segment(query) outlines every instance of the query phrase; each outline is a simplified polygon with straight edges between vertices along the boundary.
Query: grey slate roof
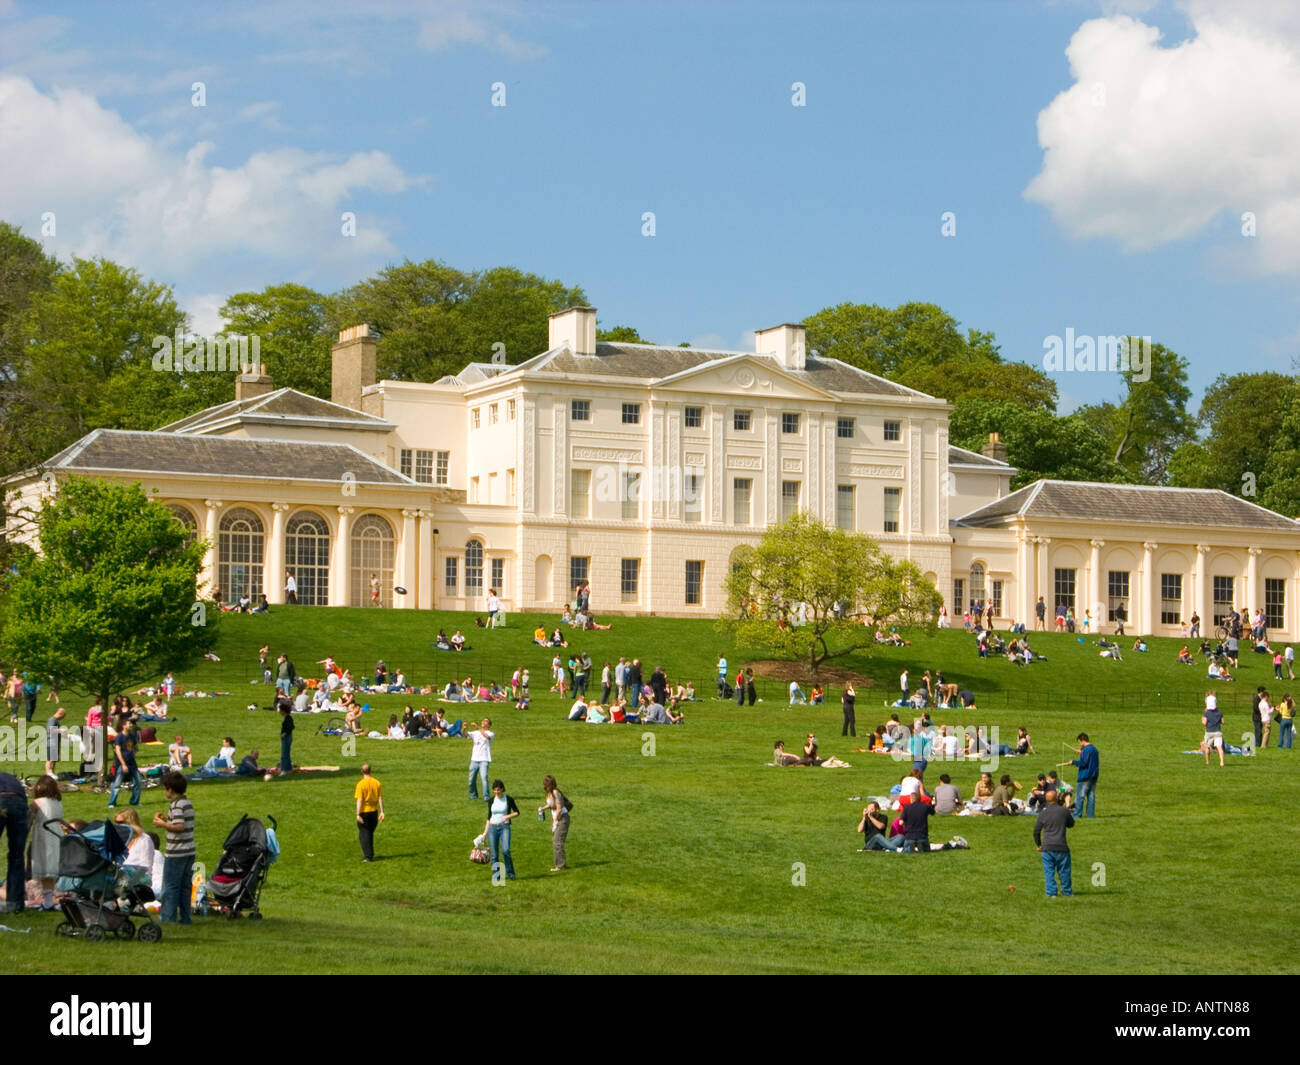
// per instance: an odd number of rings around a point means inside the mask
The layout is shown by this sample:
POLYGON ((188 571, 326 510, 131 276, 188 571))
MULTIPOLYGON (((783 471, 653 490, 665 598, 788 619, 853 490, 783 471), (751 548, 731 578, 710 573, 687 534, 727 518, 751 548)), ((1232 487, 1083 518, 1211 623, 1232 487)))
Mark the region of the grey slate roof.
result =
POLYGON ((1220 490, 1172 488, 1050 480, 1040 480, 954 520, 954 525, 979 527, 1000 526, 1015 517, 1073 520, 1092 520, 1163 525, 1210 526, 1300 532, 1300 523, 1220 490))
MULTIPOLYGON (((677 348, 618 342, 597 342, 595 355, 585 356, 574 355, 567 347, 555 349, 520 364, 516 369, 539 373, 595 375, 648 379, 656 381, 713 363, 719 363, 743 356, 759 359, 771 358, 756 353, 693 348, 677 348)), ((805 370, 780 370, 793 378, 828 392, 933 398, 837 360, 808 356, 805 370)))
POLYGON ((281 388, 266 395, 220 404, 197 412, 161 428, 158 432, 195 433, 216 425, 244 420, 275 424, 300 424, 316 421, 330 422, 337 427, 339 423, 352 423, 358 428, 387 430, 393 427, 381 418, 289 388, 281 388))
POLYGON ((265 478, 342 483, 344 473, 351 474, 358 484, 414 485, 418 483, 375 461, 350 445, 329 443, 264 440, 175 433, 97 429, 50 459, 43 469, 76 472, 104 472, 250 478, 265 478))
POLYGON ((1010 472, 1016 472, 1016 468, 1012 467, 1006 462, 994 459, 977 452, 951 445, 948 450, 948 459, 949 465, 957 464, 972 466, 982 466, 1010 472))

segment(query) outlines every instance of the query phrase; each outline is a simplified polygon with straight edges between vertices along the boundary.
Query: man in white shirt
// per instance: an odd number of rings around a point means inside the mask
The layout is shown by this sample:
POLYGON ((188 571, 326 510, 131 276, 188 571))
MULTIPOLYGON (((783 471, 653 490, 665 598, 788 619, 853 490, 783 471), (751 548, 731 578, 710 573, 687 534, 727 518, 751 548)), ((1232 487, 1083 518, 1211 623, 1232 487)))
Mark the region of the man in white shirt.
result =
POLYGON ((1262 691, 1260 699, 1259 708, 1262 730, 1261 749, 1268 746, 1270 737, 1272 710, 1268 697, 1267 691, 1262 691))
POLYGON ((285 588, 286 594, 286 604, 297 604, 297 589, 296 580, 291 571, 287 571, 285 588))
POLYGON ((501 607, 501 603, 495 589, 490 589, 487 599, 487 608, 489 620, 489 627, 494 628, 497 626, 497 618, 501 607))
POLYGON ((476 786, 476 775, 481 779, 481 790, 485 800, 492 797, 488 786, 491 758, 491 744, 494 738, 494 733, 490 731, 491 721, 486 717, 482 719, 480 728, 470 731, 468 735, 473 744, 468 780, 468 792, 470 800, 478 801, 478 790, 476 786))
POLYGON ((901 701, 906 702, 909 695, 909 672, 905 667, 900 676, 901 701))

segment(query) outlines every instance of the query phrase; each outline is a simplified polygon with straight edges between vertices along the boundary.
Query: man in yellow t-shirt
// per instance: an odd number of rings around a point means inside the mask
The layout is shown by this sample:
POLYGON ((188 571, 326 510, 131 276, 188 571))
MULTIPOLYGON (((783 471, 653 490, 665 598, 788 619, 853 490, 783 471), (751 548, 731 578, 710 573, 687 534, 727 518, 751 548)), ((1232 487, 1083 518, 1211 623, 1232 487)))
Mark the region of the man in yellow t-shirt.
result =
POLYGON ((362 766, 362 779, 357 783, 354 794, 356 803, 356 818, 359 828, 360 841, 363 854, 363 862, 372 862, 374 858, 373 842, 375 829, 385 818, 381 783, 371 775, 371 766, 367 763, 362 766))

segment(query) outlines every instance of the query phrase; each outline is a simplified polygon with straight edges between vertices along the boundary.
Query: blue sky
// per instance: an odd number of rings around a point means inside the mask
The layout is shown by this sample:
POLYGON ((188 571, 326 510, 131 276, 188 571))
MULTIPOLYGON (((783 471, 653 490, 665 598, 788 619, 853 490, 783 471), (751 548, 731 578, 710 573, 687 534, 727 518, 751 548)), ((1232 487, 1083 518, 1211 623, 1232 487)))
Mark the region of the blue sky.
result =
MULTIPOLYGON (((652 340, 741 347, 752 330, 842 302, 935 301, 969 327, 995 332, 1006 356, 1041 364, 1046 336, 1147 334, 1190 359, 1195 401, 1219 372, 1272 369, 1290 373, 1300 346, 1300 19, 1280 0, 1089 3, 427 4, 29 4, 0 1, 0 140, 12 162, 0 177, 0 217, 39 237, 44 212, 54 212, 57 232, 42 239, 56 255, 106 254, 172 286, 200 332, 219 327, 215 311, 227 294, 292 279, 328 292, 368 276, 388 262, 436 258, 465 269, 507 264, 584 287, 605 325, 631 324, 652 340), (356 212, 357 236, 340 234, 342 212, 356 212), (955 213, 956 236, 941 235, 944 212, 955 213), (193 82, 204 82, 205 107, 192 106, 193 82), (655 236, 643 236, 643 213, 655 213, 655 236), (793 83, 805 85, 806 106, 793 106, 793 83), (494 83, 505 85, 505 107, 492 106, 494 83)), ((1062 408, 1118 395, 1114 374, 1059 373, 1062 408)))

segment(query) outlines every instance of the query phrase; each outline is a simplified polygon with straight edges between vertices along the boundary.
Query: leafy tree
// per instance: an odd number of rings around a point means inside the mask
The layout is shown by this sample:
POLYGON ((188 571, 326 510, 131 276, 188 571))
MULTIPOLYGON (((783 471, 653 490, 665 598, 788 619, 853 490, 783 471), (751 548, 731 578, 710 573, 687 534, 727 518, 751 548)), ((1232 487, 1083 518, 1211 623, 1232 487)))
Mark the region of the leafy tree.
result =
POLYGON ((932 628, 943 598, 913 562, 893 559, 868 537, 831 528, 803 512, 770 529, 755 548, 737 553, 726 583, 729 604, 720 624, 746 645, 765 647, 785 657, 806 659, 814 677, 824 662, 874 645, 874 629, 862 623, 867 618, 932 628))
POLYGON ((1257 492, 1264 489, 1268 480, 1265 472, 1266 460, 1276 449, 1292 439, 1283 433, 1283 420, 1297 393, 1296 383, 1291 377, 1274 372, 1219 375, 1207 391, 1201 403, 1197 419, 1203 430, 1202 440, 1188 442, 1180 446, 1171 457, 1168 469, 1169 483, 1179 487, 1213 488, 1236 494, 1244 492, 1243 475, 1252 473, 1257 492))
POLYGON ((1124 374, 1125 396, 1118 404, 1104 403, 1082 408, 1078 412, 1100 428, 1108 440, 1113 460, 1120 469, 1126 481, 1156 485, 1167 484, 1169 465, 1178 448, 1193 437, 1196 425, 1186 409, 1191 393, 1187 385, 1187 360, 1158 343, 1151 346, 1148 370, 1143 381, 1134 373, 1124 374))
POLYGON ((625 343, 636 343, 645 344, 649 342, 644 339, 635 328, 628 326, 617 326, 610 329, 597 329, 597 340, 601 341, 625 343))
POLYGON ((168 670, 182 668, 212 645, 219 612, 195 612, 196 582, 206 544, 189 540, 188 534, 167 508, 150 500, 140 486, 69 477, 36 518, 42 552, 22 565, 13 583, 2 641, 6 656, 38 675, 51 677, 60 688, 81 690, 99 698, 105 706, 112 695, 168 670))
POLYGON ((894 308, 847 303, 824 309, 804 319, 809 349, 821 356, 839 360, 910 387, 957 402, 966 398, 1009 400, 1028 409, 1055 410, 1057 391, 1055 383, 1040 369, 1025 363, 1004 361, 993 334, 970 329, 963 337, 958 322, 934 303, 909 302, 894 308))
POLYGON ((191 412, 196 407, 185 386, 185 375, 153 371, 154 337, 171 336, 186 322, 168 287, 142 279, 139 274, 105 259, 77 259, 56 276, 48 289, 34 292, 20 324, 24 339, 9 397, 13 405, 7 412, 10 470, 38 463, 94 428, 150 429, 191 412))
POLYGON ((22 400, 28 389, 27 383, 19 380, 19 370, 27 340, 22 324, 34 295, 48 291, 58 270, 58 263, 46 254, 38 242, 23 235, 17 227, 0 222, 0 473, 12 472, 34 461, 26 439, 34 427, 26 424, 28 413, 22 400))
POLYGON ((581 290, 506 266, 468 274, 434 260, 416 264, 408 260, 339 294, 334 300, 333 327, 340 328, 365 322, 376 327, 384 339, 379 352, 379 376, 397 379, 430 380, 462 370, 466 361, 489 361, 502 349, 506 363, 519 363, 547 350, 547 316, 587 300, 581 290))
POLYGON ((298 283, 270 285, 259 292, 243 292, 232 295, 221 308, 220 314, 229 323, 224 333, 232 335, 258 336, 260 346, 260 361, 265 364, 277 387, 287 387, 324 398, 331 396, 331 349, 337 331, 332 330, 330 298, 298 283))
POLYGON ((1264 487, 1258 499, 1259 504, 1290 517, 1300 518, 1300 388, 1294 387, 1290 391, 1290 398, 1283 414, 1279 435, 1276 441, 1260 441, 1267 453, 1263 479, 1264 487))
POLYGON ((1027 410, 1011 402, 992 402, 980 399, 965 399, 957 404, 950 417, 950 439, 953 444, 979 452, 991 432, 998 432, 1007 448, 1007 461, 1019 470, 1011 482, 1014 489, 1042 478, 1066 480, 1111 482, 1120 479, 1120 472, 1111 460, 1108 440, 1099 429, 1078 413, 1060 417, 1043 410, 1027 410))

